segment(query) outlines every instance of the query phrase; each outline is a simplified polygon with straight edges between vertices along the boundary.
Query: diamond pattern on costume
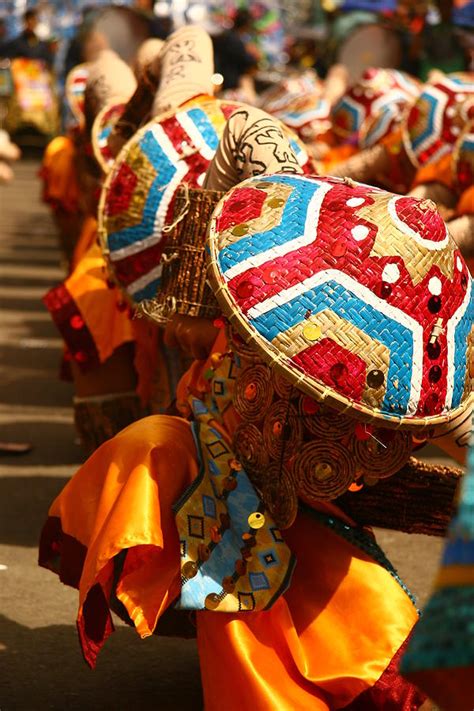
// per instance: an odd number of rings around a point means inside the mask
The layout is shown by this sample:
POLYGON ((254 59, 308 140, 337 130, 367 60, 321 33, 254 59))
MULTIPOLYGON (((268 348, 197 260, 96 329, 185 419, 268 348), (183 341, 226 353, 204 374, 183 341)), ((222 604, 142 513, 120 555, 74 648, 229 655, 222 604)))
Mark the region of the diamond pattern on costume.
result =
MULTIPOLYGON (((182 586, 180 599, 175 606, 185 609, 209 609, 225 612, 231 612, 266 609, 285 591, 290 581, 294 560, 283 539, 276 540, 272 532, 275 526, 268 513, 256 515, 262 525, 257 530, 251 528, 257 512, 262 512, 262 505, 246 473, 241 467, 230 448, 224 457, 218 453, 215 457, 216 432, 205 422, 193 424, 201 467, 200 476, 180 500, 175 509, 177 526, 180 536, 187 544, 186 555, 182 560, 182 586), (211 509, 216 512, 214 517, 208 516, 211 509), (203 534, 202 538, 196 538, 196 531, 203 534), (245 556, 242 551, 247 551, 251 556, 245 556)), ((210 394, 205 401, 211 407, 210 394)))
POLYGON ((203 539, 204 537, 204 520, 202 516, 188 515, 187 519, 188 521, 188 532, 191 537, 203 539))
POLYGON ((239 612, 244 611, 252 611, 256 609, 255 596, 250 592, 238 592, 238 601, 239 605, 238 610, 239 612))
POLYGON ((249 573, 249 578, 251 586, 253 591, 266 590, 270 589, 270 584, 266 575, 262 571, 257 573, 249 573))
POLYGON ((278 564, 278 557, 274 549, 270 550, 259 552, 259 556, 262 563, 265 567, 271 567, 278 564))
POLYGON ((204 515, 213 518, 217 518, 217 512, 215 503, 214 498, 206 495, 203 495, 202 499, 204 515))

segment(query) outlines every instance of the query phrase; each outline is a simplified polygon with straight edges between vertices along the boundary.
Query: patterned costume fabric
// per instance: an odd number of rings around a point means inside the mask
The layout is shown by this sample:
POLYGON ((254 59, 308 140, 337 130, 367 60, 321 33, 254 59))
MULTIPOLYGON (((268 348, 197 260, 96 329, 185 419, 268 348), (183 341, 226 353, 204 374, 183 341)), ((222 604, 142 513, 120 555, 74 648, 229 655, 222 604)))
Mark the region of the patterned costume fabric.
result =
POLYGON ((469 457, 469 471, 462 483, 458 512, 452 523, 441 566, 435 584, 435 589, 427 605, 403 660, 402 671, 429 694, 444 709, 456 711, 471 710, 474 697, 474 480, 474 447, 471 446, 469 457))
MULTIPOLYGON (((201 98, 188 104, 181 109, 161 116, 150 122, 134 136, 118 157, 104 187, 99 214, 99 235, 114 277, 130 299, 136 303, 153 298, 159 286, 162 269, 160 262, 166 233, 171 223, 176 192, 181 184, 185 183, 190 187, 199 187, 203 183, 206 171, 216 151, 227 120, 239 105, 227 102, 201 98)), ((301 145, 293 138, 291 144, 299 160, 305 165, 309 158, 301 145)))
POLYGON ((414 165, 418 167, 438 160, 452 151, 454 145, 468 122, 474 119, 474 84, 473 75, 468 73, 452 73, 432 83, 425 84, 422 92, 413 106, 408 115, 404 132, 404 143, 408 154, 414 165))
POLYGON ((114 103, 101 110, 94 121, 92 132, 92 146, 96 159, 104 172, 107 174, 112 167, 115 159, 108 146, 108 139, 115 124, 122 116, 126 105, 123 103, 114 103))
POLYGON ((240 358, 235 354, 227 353, 216 359, 215 367, 205 374, 210 384, 210 391, 201 399, 191 396, 189 402, 194 418, 194 436, 200 464, 200 475, 175 506, 177 527, 180 535, 182 583, 181 596, 176 607, 191 609, 208 609, 226 612, 255 611, 269 608, 289 584, 294 564, 294 559, 285 543, 277 526, 263 506, 245 471, 236 457, 229 439, 221 425, 222 414, 232 407, 236 378, 240 369, 240 358))
POLYGON ((472 330, 474 302, 468 270, 433 203, 400 196, 349 181, 302 176, 278 175, 249 179, 231 190, 216 208, 210 228, 210 278, 223 312, 244 339, 258 345, 264 358, 303 391, 337 409, 353 408, 353 416, 423 426, 445 420, 452 410, 465 407, 471 396, 471 384, 468 366, 473 347, 472 330))
POLYGON ((403 116, 404 109, 415 100, 420 91, 420 85, 418 81, 403 72, 391 69, 376 69, 372 68, 365 71, 361 80, 353 85, 343 98, 335 105, 332 116, 334 132, 343 137, 358 137, 360 148, 366 148, 374 145, 391 132, 400 123, 403 116))

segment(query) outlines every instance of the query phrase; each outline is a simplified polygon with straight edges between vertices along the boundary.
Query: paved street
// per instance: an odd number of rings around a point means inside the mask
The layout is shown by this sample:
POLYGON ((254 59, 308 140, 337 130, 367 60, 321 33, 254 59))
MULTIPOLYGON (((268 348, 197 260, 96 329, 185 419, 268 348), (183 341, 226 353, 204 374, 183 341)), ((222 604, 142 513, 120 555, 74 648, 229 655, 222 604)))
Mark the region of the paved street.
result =
MULTIPOLYGON (((0 711, 89 710, 171 709, 200 711, 201 695, 196 650, 194 642, 153 638, 141 641, 133 631, 118 623, 116 633, 107 643, 94 672, 89 671, 82 659, 75 631, 77 592, 60 585, 54 575, 36 566, 38 536, 50 503, 80 463, 81 455, 72 426, 71 387, 57 378, 62 343, 40 299, 48 287, 63 277, 53 225, 48 210, 39 201, 40 186, 36 176, 38 163, 24 160, 16 169, 16 182, 0 191, 0 440, 32 441, 35 450, 24 457, 0 457, 0 711)), ((385 531, 379 538, 402 576, 423 602, 429 589, 440 549, 440 541, 420 536, 410 537, 385 531)))

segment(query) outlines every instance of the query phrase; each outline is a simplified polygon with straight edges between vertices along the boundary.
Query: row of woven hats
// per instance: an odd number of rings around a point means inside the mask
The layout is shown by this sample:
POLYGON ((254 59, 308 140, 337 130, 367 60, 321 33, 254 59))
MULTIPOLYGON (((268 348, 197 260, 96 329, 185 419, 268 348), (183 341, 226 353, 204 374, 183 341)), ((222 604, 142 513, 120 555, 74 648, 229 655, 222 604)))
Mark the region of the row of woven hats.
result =
MULTIPOLYGON (((398 358, 386 356, 388 370, 383 379, 383 396, 373 399, 373 393, 360 394, 359 407, 379 410, 381 416, 389 419, 444 417, 452 405, 457 407, 470 392, 464 369, 458 370, 459 384, 451 382, 453 367, 449 362, 450 319, 463 329, 464 358, 468 350, 470 276, 433 204, 386 194, 377 189, 311 177, 305 180, 274 177, 275 184, 291 183, 284 198, 280 198, 278 226, 269 231, 268 240, 290 240, 284 259, 299 253, 300 243, 290 244, 311 205, 309 185, 327 186, 327 193, 314 217, 313 229, 333 242, 330 252, 320 238, 309 245, 313 262, 324 259, 316 273, 335 270, 343 283, 348 278, 357 289, 358 311, 370 302, 368 288, 385 318, 393 321, 392 342, 405 340, 406 360, 399 356, 401 364, 413 371, 408 378, 392 365, 398 358), (423 351, 429 344, 446 342, 446 351, 433 364, 423 351), (410 324, 401 340, 403 310, 410 324), (431 383, 425 393, 421 383, 431 383), (416 304, 417 314, 408 313, 416 304)), ((103 249, 115 280, 135 305, 146 305, 147 313, 156 313, 149 302, 180 302, 178 293, 161 293, 167 261, 162 259, 177 217, 185 226, 188 221, 173 212, 180 185, 199 190, 227 120, 239 105, 202 96, 180 108, 159 114, 132 136, 113 163, 101 163, 109 172, 102 191, 99 213, 99 233, 103 249)), ((402 123, 402 141, 412 162, 433 162, 448 153, 458 155, 452 148, 464 131, 474 109, 474 84, 468 75, 441 76, 423 87, 398 72, 374 69, 344 95, 334 109, 331 129, 335 135, 363 136, 362 145, 376 130, 361 127, 376 119, 391 132, 402 123), (401 112, 395 98, 410 108, 408 114, 401 112)), ((258 234, 261 242, 268 204, 261 180, 254 197, 262 212, 239 224, 234 217, 235 249, 226 246, 223 252, 235 254, 223 270, 218 258, 211 260, 211 272, 217 269, 220 283, 239 278, 256 261, 266 264, 267 250, 251 235, 258 234)), ((281 341, 276 347, 270 318, 253 305, 250 311, 258 323, 268 322, 264 345, 281 364, 281 341)), ((232 290, 219 289, 219 306, 231 315, 243 311, 232 290)), ((307 153, 314 147, 314 136, 307 148, 293 135, 289 141, 306 170, 311 170, 307 153)), ((327 394, 328 383, 309 385, 311 373, 300 367, 298 379, 302 387, 327 394)), ((107 150, 106 131, 95 124, 96 151, 107 150)), ((285 117, 275 92, 265 98, 268 106, 285 117)), ((231 192, 217 208, 213 224, 223 224, 216 216, 235 200, 231 192)), ((95 121, 106 126, 116 109, 106 108, 95 121)), ((220 254, 221 243, 211 227, 209 249, 220 254)), ((310 276, 296 260, 294 270, 303 285, 310 276)), ((256 327, 245 311, 242 319, 254 338, 256 327)), ((274 303, 265 302, 265 308, 278 321, 274 303)), ((290 287, 285 280, 278 279, 277 293, 290 287)), ((309 299, 305 311, 322 312, 309 299)), ((262 297, 261 288, 255 288, 252 303, 262 297)), ((360 352, 360 339, 351 346, 353 352, 360 352)), ((296 91, 305 93, 303 77, 296 91)), ((187 288, 191 285, 181 276, 177 279, 187 288)), ((344 404, 358 400, 342 396, 344 404)), ((340 295, 341 303, 348 298, 345 291, 340 295)), ((330 297, 331 311, 336 298, 330 297)), ((362 325, 350 326, 359 332, 362 325)), ((339 390, 332 382, 330 390, 339 390)))

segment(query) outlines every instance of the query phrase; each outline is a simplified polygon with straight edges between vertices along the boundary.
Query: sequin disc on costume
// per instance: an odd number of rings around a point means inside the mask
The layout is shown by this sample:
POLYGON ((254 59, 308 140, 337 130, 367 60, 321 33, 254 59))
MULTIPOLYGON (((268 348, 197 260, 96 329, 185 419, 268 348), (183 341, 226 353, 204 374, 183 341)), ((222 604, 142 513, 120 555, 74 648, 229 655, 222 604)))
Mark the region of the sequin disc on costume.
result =
POLYGON ((464 407, 472 400, 469 362, 473 352, 473 326, 474 302, 468 269, 433 202, 397 195, 351 181, 281 174, 249 179, 229 191, 215 209, 209 232, 209 277, 223 312, 240 336, 255 347, 261 357, 302 392, 334 408, 367 420, 383 420, 387 426, 401 424, 424 427, 445 421, 453 410, 464 407), (246 194, 245 230, 236 230, 234 205, 246 194))

